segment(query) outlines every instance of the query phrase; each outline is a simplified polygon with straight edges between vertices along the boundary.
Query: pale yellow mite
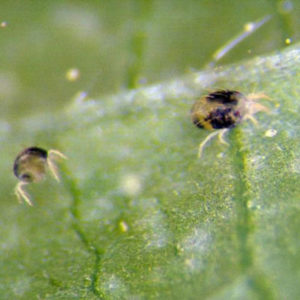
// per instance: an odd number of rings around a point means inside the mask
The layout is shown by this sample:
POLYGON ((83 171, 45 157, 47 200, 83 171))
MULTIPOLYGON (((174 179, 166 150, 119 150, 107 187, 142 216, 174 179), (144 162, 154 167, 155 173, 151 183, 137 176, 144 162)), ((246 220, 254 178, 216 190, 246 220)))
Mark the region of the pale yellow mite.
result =
POLYGON ((215 130, 200 143, 198 153, 198 157, 201 157, 203 150, 206 145, 213 137, 218 135, 221 143, 226 144, 228 143, 224 140, 224 135, 226 132, 240 123, 244 120, 249 119, 255 124, 258 124, 253 115, 260 111, 269 112, 268 108, 257 102, 258 99, 271 99, 263 93, 251 94, 246 96, 237 91, 231 90, 218 90, 203 97, 196 101, 191 110, 191 117, 194 124, 199 128, 210 130, 215 130))
POLYGON ((28 205, 32 206, 33 205, 28 194, 24 191, 23 187, 28 184, 34 182, 38 182, 44 179, 47 169, 49 169, 54 178, 59 182, 59 177, 57 168, 54 161, 58 158, 66 159, 67 158, 64 154, 57 150, 51 150, 47 151, 43 149, 36 147, 29 147, 24 150, 19 154, 15 160, 13 169, 15 176, 19 179, 19 183, 17 185, 15 189, 15 193, 19 201, 20 202, 25 201, 28 205))

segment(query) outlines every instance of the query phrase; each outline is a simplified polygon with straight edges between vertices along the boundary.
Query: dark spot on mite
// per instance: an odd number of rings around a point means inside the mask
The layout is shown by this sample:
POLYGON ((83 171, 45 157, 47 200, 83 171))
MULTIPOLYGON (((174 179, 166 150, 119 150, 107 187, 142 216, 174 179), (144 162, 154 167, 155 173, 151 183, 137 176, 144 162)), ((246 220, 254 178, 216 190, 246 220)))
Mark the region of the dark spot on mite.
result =
POLYGON ((18 177, 19 177, 18 166, 17 158, 14 163, 13 170, 15 176, 18 177))
POLYGON ((23 153, 19 156, 26 154, 28 154, 38 156, 42 158, 47 159, 48 155, 47 151, 43 149, 36 147, 31 147, 26 149, 25 149, 23 153))
POLYGON ((199 120, 195 119, 193 119, 193 122, 198 128, 203 129, 204 127, 199 120))
POLYGON ((220 90, 209 94, 206 98, 208 101, 212 102, 216 102, 222 104, 238 105, 238 101, 237 96, 238 98, 241 94, 240 93, 236 91, 224 90, 220 90))
POLYGON ((32 182, 32 176, 28 174, 24 173, 26 174, 24 174, 21 176, 20 177, 21 180, 30 182, 31 180, 32 182))
POLYGON ((239 111, 235 111, 234 114, 235 117, 240 118, 241 118, 241 115, 239 111))
POLYGON ((235 126, 235 122, 236 122, 230 115, 232 108, 221 109, 219 108, 215 110, 211 112, 210 112, 209 116, 205 119, 205 121, 209 121, 212 127, 215 129, 231 128, 235 126))

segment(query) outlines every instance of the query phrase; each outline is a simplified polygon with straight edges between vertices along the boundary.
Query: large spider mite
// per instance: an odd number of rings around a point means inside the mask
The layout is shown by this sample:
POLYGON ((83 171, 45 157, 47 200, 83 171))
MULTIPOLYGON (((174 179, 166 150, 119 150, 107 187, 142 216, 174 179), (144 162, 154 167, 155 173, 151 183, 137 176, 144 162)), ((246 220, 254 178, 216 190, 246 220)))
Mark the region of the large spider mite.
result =
POLYGON ((52 149, 47 151, 41 148, 37 147, 29 147, 20 152, 17 156, 14 162, 13 170, 14 174, 19 180, 19 181, 15 188, 15 193, 20 203, 24 200, 27 204, 31 206, 33 205, 28 194, 24 191, 23 187, 28 184, 34 182, 39 182, 44 179, 47 169, 49 169, 54 178, 59 181, 57 166, 55 164, 55 159, 60 158, 66 159, 67 158, 64 154, 57 150, 52 149))
POLYGON ((269 97, 263 93, 251 94, 246 96, 239 92, 234 90, 217 90, 207 95, 202 97, 192 106, 191 113, 192 122, 199 128, 210 130, 217 130, 210 134, 200 143, 198 151, 198 157, 201 157, 203 150, 206 145, 214 136, 218 135, 221 143, 228 144, 224 139, 224 135, 227 131, 240 123, 244 120, 249 119, 255 124, 258 124, 253 115, 260 111, 269 112, 268 108, 257 102, 258 99, 269 99, 269 97))

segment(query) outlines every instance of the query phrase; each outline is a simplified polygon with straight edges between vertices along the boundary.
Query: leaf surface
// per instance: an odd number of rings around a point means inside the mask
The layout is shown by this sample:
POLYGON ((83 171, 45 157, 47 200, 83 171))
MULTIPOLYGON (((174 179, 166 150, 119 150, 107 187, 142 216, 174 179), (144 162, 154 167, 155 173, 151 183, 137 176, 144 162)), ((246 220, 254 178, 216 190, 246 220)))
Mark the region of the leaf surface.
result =
POLYGON ((181 78, 98 99, 77 96, 59 113, 54 116, 49 114, 32 116, 22 120, 9 130, 3 126, 2 151, 10 154, 9 160, 1 160, 2 175, 1 252, 2 259, 0 291, 4 298, 86 299, 193 299, 197 298, 224 299, 295 299, 299 297, 299 208, 300 188, 298 183, 300 170, 299 107, 300 50, 297 45, 282 52, 234 65, 192 73, 181 78), (263 102, 270 110, 270 114, 258 113, 258 127, 249 122, 242 123, 225 136, 230 146, 225 146, 214 140, 206 147, 201 159, 197 158, 198 145, 208 135, 207 131, 198 129, 190 122, 189 111, 196 98, 216 88, 236 89, 246 94, 262 91, 273 100, 263 102), (20 140, 48 148, 58 149, 68 156, 68 160, 58 162, 61 178, 60 185, 49 177, 44 182, 26 187, 36 206, 18 205, 12 192, 15 181, 9 173, 14 156, 19 150, 20 140))

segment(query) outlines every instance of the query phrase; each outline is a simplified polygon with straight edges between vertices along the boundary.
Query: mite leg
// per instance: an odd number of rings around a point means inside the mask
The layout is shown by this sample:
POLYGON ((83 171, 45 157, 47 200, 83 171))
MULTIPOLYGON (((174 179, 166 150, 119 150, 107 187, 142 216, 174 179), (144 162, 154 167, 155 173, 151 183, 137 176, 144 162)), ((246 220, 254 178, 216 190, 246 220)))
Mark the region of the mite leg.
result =
POLYGON ((67 159, 67 155, 66 157, 64 154, 57 150, 53 150, 53 149, 48 151, 48 156, 47 163, 51 173, 52 173, 53 177, 58 181, 59 181, 59 177, 57 167, 54 162, 55 157, 52 156, 56 156, 60 158, 67 159))
POLYGON ((23 186, 27 184, 27 182, 24 182, 20 181, 15 188, 15 195, 17 196, 19 203, 21 203, 23 199, 28 205, 33 206, 33 205, 28 194, 23 190, 23 186))
POLYGON ((57 150, 52 149, 48 151, 48 155, 50 156, 52 155, 56 156, 54 155, 61 157, 59 158, 67 159, 67 156, 62 153, 61 152, 57 150))
POLYGON ((224 134, 228 131, 227 127, 226 129, 219 130, 214 132, 210 134, 200 143, 198 151, 198 158, 201 158, 204 148, 209 141, 213 138, 218 135, 219 141, 224 144, 228 145, 228 144, 224 139, 224 134))
POLYGON ((247 98, 251 101, 255 100, 264 99, 271 101, 273 100, 269 97, 269 96, 262 92, 258 92, 260 93, 251 93, 247 95, 247 98))
POLYGON ((251 114, 246 114, 244 117, 245 120, 249 119, 255 126, 258 126, 258 122, 255 117, 251 114))

